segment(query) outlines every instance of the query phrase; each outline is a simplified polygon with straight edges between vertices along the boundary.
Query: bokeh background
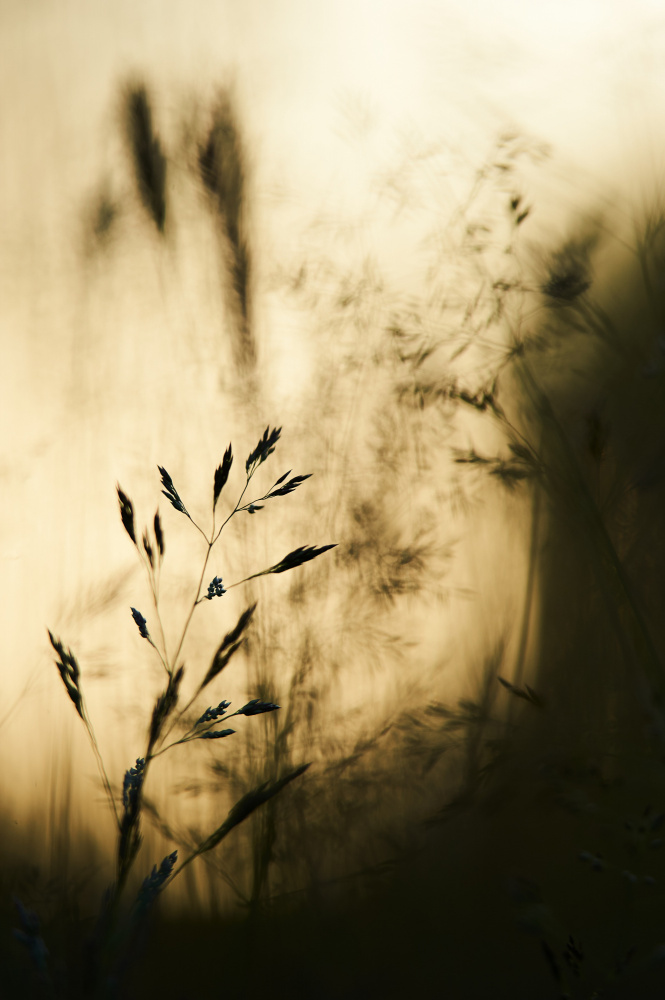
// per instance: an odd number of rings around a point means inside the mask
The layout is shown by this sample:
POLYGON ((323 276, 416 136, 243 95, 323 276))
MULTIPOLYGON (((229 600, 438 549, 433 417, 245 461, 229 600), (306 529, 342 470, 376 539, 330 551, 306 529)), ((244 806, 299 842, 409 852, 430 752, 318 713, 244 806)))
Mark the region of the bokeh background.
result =
MULTIPOLYGON (((544 528, 553 511, 569 510, 567 490, 540 503, 537 489, 483 473, 459 457, 504 451, 510 433, 478 403, 519 338, 559 336, 575 297, 540 295, 556 263, 593 261, 603 316, 615 316, 616 342, 567 339, 550 351, 535 349, 533 364, 571 434, 574 451, 597 421, 620 430, 613 468, 632 477, 635 522, 655 515, 639 491, 660 480, 660 290, 639 293, 640 256, 629 251, 638 228, 657 218, 663 146, 665 16, 658 2, 0 2, 1 805, 4 838, 21 891, 47 894, 48 880, 109 879, 113 827, 93 756, 54 666, 46 627, 72 647, 113 787, 143 750, 149 711, 164 682, 128 608, 139 607, 151 623, 150 591, 118 516, 117 481, 134 501, 139 525, 150 524, 158 502, 166 532, 161 618, 172 646, 184 620, 204 553, 201 538, 161 495, 157 464, 167 467, 191 513, 207 529, 212 475, 230 441, 237 461, 227 488, 229 499, 242 489, 241 465, 267 426, 284 426, 281 440, 256 489, 288 470, 314 474, 294 495, 232 521, 208 568, 230 583, 276 562, 297 545, 338 543, 338 548, 294 572, 254 582, 198 609, 183 654, 191 678, 200 678, 221 637, 257 599, 257 630, 207 700, 271 698, 283 704, 282 717, 243 720, 233 746, 193 744, 151 773, 150 801, 156 806, 140 865, 141 876, 172 849, 172 836, 206 835, 234 799, 273 768, 315 760, 301 799, 294 798, 286 846, 271 827, 273 813, 238 838, 216 870, 203 864, 172 886, 170 906, 209 913, 381 864, 481 765, 467 749, 450 766, 439 731, 418 736, 427 704, 449 705, 466 734, 486 676, 496 671, 520 686, 537 675, 535 652, 567 640, 581 663, 583 624, 570 620, 587 590, 577 560, 580 542, 544 528), (201 171, 201 153, 221 108, 230 108, 241 139, 243 234, 251 262, 245 317, 228 278, 232 247, 201 171), (130 137, 130 95, 144 92, 166 158, 165 221, 161 229, 140 193, 130 137), (541 540, 552 559, 533 568, 541 540)), ((552 428, 520 375, 505 378, 502 398, 521 432, 567 462, 547 436, 552 428)), ((641 576, 649 539, 630 536, 625 508, 615 515, 641 576)), ((550 677, 565 674, 562 656, 536 660, 550 677)), ((606 722, 606 701, 583 731, 606 722)), ((585 662, 601 655, 589 639, 585 662)))

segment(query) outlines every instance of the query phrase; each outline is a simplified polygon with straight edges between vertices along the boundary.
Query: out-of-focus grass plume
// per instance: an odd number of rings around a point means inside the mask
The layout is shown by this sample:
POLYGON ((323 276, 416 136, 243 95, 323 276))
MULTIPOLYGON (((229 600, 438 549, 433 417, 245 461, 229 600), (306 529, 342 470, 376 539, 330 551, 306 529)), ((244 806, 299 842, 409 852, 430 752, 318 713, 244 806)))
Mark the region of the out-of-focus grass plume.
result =
POLYGON ((256 349, 252 327, 251 304, 252 256, 249 217, 250 203, 247 174, 247 154, 241 130, 234 107, 232 93, 223 90, 218 97, 207 134, 201 142, 198 152, 198 165, 201 182, 209 198, 213 212, 226 244, 221 250, 228 263, 229 284, 231 313, 236 315, 237 344, 235 351, 236 360, 242 366, 252 368, 256 359, 256 349))
POLYGON ((123 114, 127 145, 131 161, 138 194, 145 210, 160 234, 164 233, 167 216, 167 160, 162 143, 155 129, 151 99, 145 84, 138 82, 128 84, 125 89, 123 103, 123 114))

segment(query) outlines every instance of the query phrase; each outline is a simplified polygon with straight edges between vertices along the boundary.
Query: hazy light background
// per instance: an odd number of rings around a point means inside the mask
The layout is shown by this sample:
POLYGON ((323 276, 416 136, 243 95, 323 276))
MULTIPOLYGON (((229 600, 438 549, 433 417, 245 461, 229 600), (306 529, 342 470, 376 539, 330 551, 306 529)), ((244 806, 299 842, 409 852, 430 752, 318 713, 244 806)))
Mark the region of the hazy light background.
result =
MULTIPOLYGON (((396 289, 418 289, 422 270, 417 243, 423 216, 395 209, 402 236, 395 237, 384 216, 374 218, 368 193, 396 160, 429 143, 441 143, 454 163, 448 208, 456 203, 455 170, 462 187, 500 129, 512 126, 552 145, 553 161, 533 182, 534 238, 562 233, 570 214, 657 180, 662 141, 657 131, 665 84, 665 13, 658 2, 620 0, 427 2, 420 0, 284 0, 57 2, 0 0, 0 412, 2 421, 0 557, 2 561, 0 716, 12 713, 0 730, 0 755, 13 766, 5 792, 21 824, 21 807, 43 800, 54 748, 71 745, 83 772, 93 774, 92 760, 53 665, 44 627, 51 626, 85 663, 89 629, 101 637, 105 622, 76 621, 76 605, 93 585, 132 568, 132 551, 119 526, 114 486, 118 479, 150 517, 159 497, 155 463, 184 470, 188 496, 208 495, 210 472, 232 437, 250 448, 266 423, 287 425, 299 381, 307 373, 307 323, 268 296, 258 312, 265 362, 272 366, 271 393, 253 427, 238 427, 218 390, 215 337, 206 326, 206 288, 191 271, 183 277, 184 295, 160 287, 156 265, 145 250, 125 253, 125 269, 116 268, 100 300, 98 265, 81 257, 81 236, 87 201, 103 179, 124 172, 117 117, 118 87, 133 73, 146 79, 154 97, 158 128, 168 142, 192 99, 208 103, 219 84, 234 84, 249 138, 257 193, 256 234, 265 273, 308 254, 307 239, 343 260, 346 253, 372 253, 396 289), (123 295, 128 282, 144 287, 140 298, 123 295), (173 306, 165 323, 162 293, 173 306)), ((122 670, 121 689, 131 700, 144 658, 122 670)), ((87 687, 93 718, 104 712, 105 695, 87 687)), ((460 584, 474 585, 474 564, 456 568, 460 584)), ((285 449, 283 462, 301 472, 297 449, 285 449)), ((128 650, 144 653, 127 618, 128 650)), ((129 765, 124 747, 110 761, 117 770, 129 765)), ((135 573, 131 591, 141 593, 144 581, 135 573)))

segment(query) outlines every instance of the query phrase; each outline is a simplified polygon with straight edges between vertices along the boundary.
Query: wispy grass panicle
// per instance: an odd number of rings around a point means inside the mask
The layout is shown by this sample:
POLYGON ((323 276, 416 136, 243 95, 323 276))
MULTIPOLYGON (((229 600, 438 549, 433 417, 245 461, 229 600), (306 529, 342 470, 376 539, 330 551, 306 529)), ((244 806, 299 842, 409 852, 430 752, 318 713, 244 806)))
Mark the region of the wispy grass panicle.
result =
POLYGON ((142 83, 133 83, 126 87, 124 95, 123 113, 126 136, 137 188, 142 204, 160 234, 164 234, 167 212, 166 187, 167 161, 160 139, 154 128, 152 105, 146 86, 142 83))

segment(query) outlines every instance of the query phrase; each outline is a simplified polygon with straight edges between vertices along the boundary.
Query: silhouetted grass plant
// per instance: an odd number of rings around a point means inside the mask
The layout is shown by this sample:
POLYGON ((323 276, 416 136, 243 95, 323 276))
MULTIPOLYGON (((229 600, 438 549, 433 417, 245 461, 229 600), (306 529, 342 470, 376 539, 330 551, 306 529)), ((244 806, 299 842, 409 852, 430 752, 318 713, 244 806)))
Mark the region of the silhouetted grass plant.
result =
POLYGON ((230 444, 214 474, 211 525, 208 533, 198 525, 189 513, 167 470, 159 466, 163 493, 175 510, 186 516, 205 541, 206 551, 195 594, 174 650, 169 651, 166 634, 160 614, 159 589, 165 553, 165 534, 159 511, 154 516, 151 530, 137 531, 133 502, 119 486, 117 490, 122 523, 147 573, 153 604, 157 633, 154 638, 142 613, 134 607, 130 612, 142 638, 152 647, 166 674, 166 688, 155 702, 148 726, 145 750, 125 772, 121 793, 115 794, 106 770, 84 696, 81 670, 75 655, 49 630, 49 640, 57 655, 56 664, 67 693, 87 732, 118 833, 114 881, 105 894, 102 910, 91 936, 87 939, 80 968, 67 970, 56 980, 51 971, 48 948, 41 936, 39 918, 17 899, 16 906, 21 926, 14 935, 27 950, 37 981, 50 996, 104 996, 121 995, 123 971, 135 953, 142 922, 159 895, 197 858, 215 849, 236 828, 308 769, 309 762, 285 771, 276 766, 269 780, 264 780, 238 799, 225 820, 178 862, 178 850, 171 852, 146 876, 129 909, 124 903, 124 892, 141 848, 145 785, 154 760, 174 747, 195 741, 228 739, 236 731, 227 725, 232 718, 262 716, 280 709, 277 704, 254 697, 232 713, 226 699, 206 709, 191 723, 189 711, 244 644, 257 604, 249 606, 219 644, 209 667, 186 700, 180 691, 187 670, 179 657, 197 606, 224 596, 228 590, 257 577, 287 572, 308 562, 335 546, 300 546, 273 565, 227 586, 216 574, 206 588, 204 582, 209 558, 225 527, 236 515, 257 513, 266 503, 290 494, 310 476, 292 476, 290 470, 279 477, 268 490, 250 501, 245 498, 253 476, 278 446, 282 428, 267 429, 245 463, 246 482, 234 507, 220 525, 216 524, 217 505, 234 463, 230 444))
MULTIPOLYGON (((394 520, 400 492, 407 484, 411 447, 401 455, 400 444, 408 444, 409 434, 397 418, 390 432, 380 419, 381 407, 364 392, 363 375, 393 373, 394 359, 381 348, 364 373, 358 368, 348 414, 341 422, 337 359, 327 355, 311 384, 319 434, 314 456, 321 488, 308 506, 312 523, 325 519, 326 530, 348 536, 343 558, 344 587, 324 571, 312 574, 306 594, 299 583, 270 612, 267 626, 253 637, 250 662, 252 688, 267 701, 279 689, 288 703, 284 724, 252 735, 249 755, 226 755, 223 773, 213 773, 213 789, 233 783, 239 794, 259 781, 265 762, 279 759, 281 767, 316 748, 317 756, 361 760, 354 748, 372 744, 360 731, 330 739, 321 727, 327 697, 335 704, 340 673, 366 661, 378 670, 386 652, 397 653, 400 643, 397 629, 389 629, 392 602, 424 593, 426 579, 440 594, 442 587, 432 564, 445 565, 450 551, 436 543, 432 510, 414 533, 403 510, 398 525, 394 520), (376 477, 366 483, 348 482, 355 461, 369 461, 376 477), (323 640, 320 619, 313 625, 311 612, 332 617, 339 641, 323 640), (351 411, 357 413, 357 443, 352 445, 351 411)), ((195 180, 204 205, 206 226, 214 225, 225 289, 231 293, 228 312, 240 320, 250 340, 235 339, 240 329, 234 321, 229 330, 235 366, 234 388, 241 403, 251 402, 248 379, 255 362, 249 325, 250 291, 248 281, 237 282, 238 276, 251 274, 247 153, 231 92, 223 91, 205 120, 202 116, 189 131, 188 181, 195 180)), ((159 197, 144 197, 158 171, 144 169, 150 151, 158 151, 166 164, 166 143, 157 135, 148 86, 134 83, 124 89, 125 134, 134 137, 128 148, 141 207, 161 234, 150 207, 159 197)), ((339 326, 352 325, 358 332, 372 324, 371 337, 355 342, 347 363, 355 367, 383 335, 379 316, 371 318, 376 298, 365 299, 372 288, 369 279, 356 282, 344 273, 334 294, 345 305, 333 304, 339 326)), ((273 833, 262 834, 263 817, 256 817, 257 837, 251 848, 254 887, 239 896, 256 900, 271 893, 269 875, 290 865, 282 852, 282 865, 270 860, 273 833)), ((170 219, 177 212, 178 164, 172 152, 168 158, 170 219)), ((330 729, 348 725, 342 704, 330 729)), ((166 817, 148 812, 157 829, 165 832, 166 817)), ((177 242, 173 241, 174 256, 159 261, 167 268, 176 262, 177 242)), ((190 831, 179 830, 178 843, 187 842, 190 831)), ((355 728, 361 731, 365 723, 356 713, 355 728)), ((295 559, 310 555, 307 549, 295 553, 295 559)), ((320 855, 330 854, 322 841, 320 855)))

